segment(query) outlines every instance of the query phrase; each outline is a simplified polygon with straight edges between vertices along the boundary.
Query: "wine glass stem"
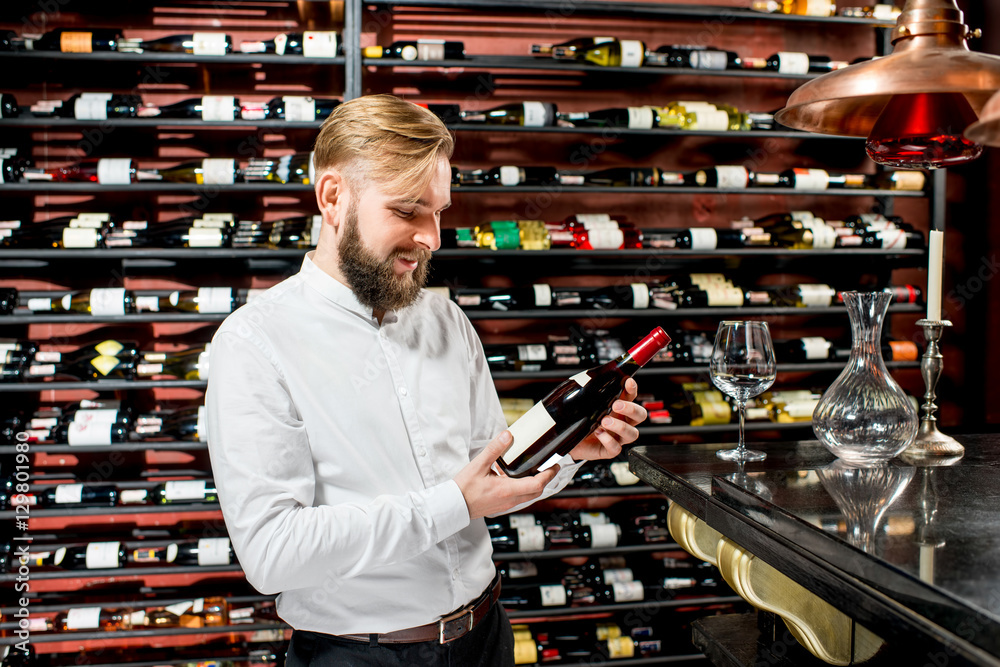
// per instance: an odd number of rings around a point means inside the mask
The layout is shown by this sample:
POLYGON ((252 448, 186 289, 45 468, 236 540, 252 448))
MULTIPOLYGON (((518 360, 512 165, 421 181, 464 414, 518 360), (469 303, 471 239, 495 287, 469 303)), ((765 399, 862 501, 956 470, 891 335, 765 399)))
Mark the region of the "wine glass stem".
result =
POLYGON ((738 451, 741 453, 745 451, 744 429, 745 423, 745 401, 741 400, 738 401, 739 411, 739 430, 738 451))

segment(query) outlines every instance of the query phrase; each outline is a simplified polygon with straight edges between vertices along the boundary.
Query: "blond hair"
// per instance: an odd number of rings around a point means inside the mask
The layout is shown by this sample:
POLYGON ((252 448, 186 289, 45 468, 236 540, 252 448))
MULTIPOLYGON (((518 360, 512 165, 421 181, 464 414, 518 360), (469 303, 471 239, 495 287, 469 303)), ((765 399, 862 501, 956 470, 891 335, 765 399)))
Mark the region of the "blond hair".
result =
POLYGON ((420 194, 426 189, 439 158, 451 158, 455 140, 440 119, 427 109, 388 94, 376 94, 353 99, 337 106, 321 127, 314 149, 314 162, 317 175, 330 168, 337 168, 354 189, 362 179, 373 180, 382 184, 389 184, 392 195, 420 194))

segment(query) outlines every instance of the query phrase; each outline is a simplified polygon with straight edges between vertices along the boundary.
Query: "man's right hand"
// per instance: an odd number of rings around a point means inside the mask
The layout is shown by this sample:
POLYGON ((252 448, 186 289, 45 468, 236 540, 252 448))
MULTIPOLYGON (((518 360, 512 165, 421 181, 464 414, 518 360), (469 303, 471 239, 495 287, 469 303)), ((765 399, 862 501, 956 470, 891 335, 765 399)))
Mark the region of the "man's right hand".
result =
POLYGON ((504 513, 516 506, 537 498, 558 472, 559 466, 553 466, 533 476, 515 479, 494 471, 492 465, 512 443, 512 435, 505 429, 485 447, 483 451, 459 472, 454 479, 464 496, 472 520, 487 516, 504 513))

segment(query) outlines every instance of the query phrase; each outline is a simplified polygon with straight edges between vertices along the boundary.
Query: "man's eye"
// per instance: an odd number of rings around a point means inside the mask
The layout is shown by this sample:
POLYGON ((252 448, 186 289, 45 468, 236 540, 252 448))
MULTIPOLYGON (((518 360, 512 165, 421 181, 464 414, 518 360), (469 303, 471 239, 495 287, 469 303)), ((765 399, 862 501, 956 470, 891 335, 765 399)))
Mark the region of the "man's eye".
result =
POLYGON ((396 209, 395 212, 398 216, 405 218, 412 217, 416 211, 410 210, 406 210, 396 209))

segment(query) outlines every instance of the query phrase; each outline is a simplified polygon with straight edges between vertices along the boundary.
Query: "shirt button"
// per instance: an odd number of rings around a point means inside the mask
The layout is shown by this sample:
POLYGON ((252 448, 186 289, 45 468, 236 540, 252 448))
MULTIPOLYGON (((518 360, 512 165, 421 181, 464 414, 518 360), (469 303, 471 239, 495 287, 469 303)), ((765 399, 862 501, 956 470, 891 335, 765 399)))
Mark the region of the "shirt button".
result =
POLYGON ((456 570, 454 573, 453 571, 452 578, 453 580, 457 580, 458 578, 458 573, 456 570))
POLYGON ((387 337, 385 330, 381 330, 379 331, 379 335, 382 339, 386 339, 387 337))
POLYGON ((400 395, 405 396, 408 394, 407 388, 402 386, 398 388, 398 390, 400 395))
POLYGON ((418 455, 422 456, 426 456, 427 452, 425 448, 422 447, 417 450, 418 451, 418 455))

